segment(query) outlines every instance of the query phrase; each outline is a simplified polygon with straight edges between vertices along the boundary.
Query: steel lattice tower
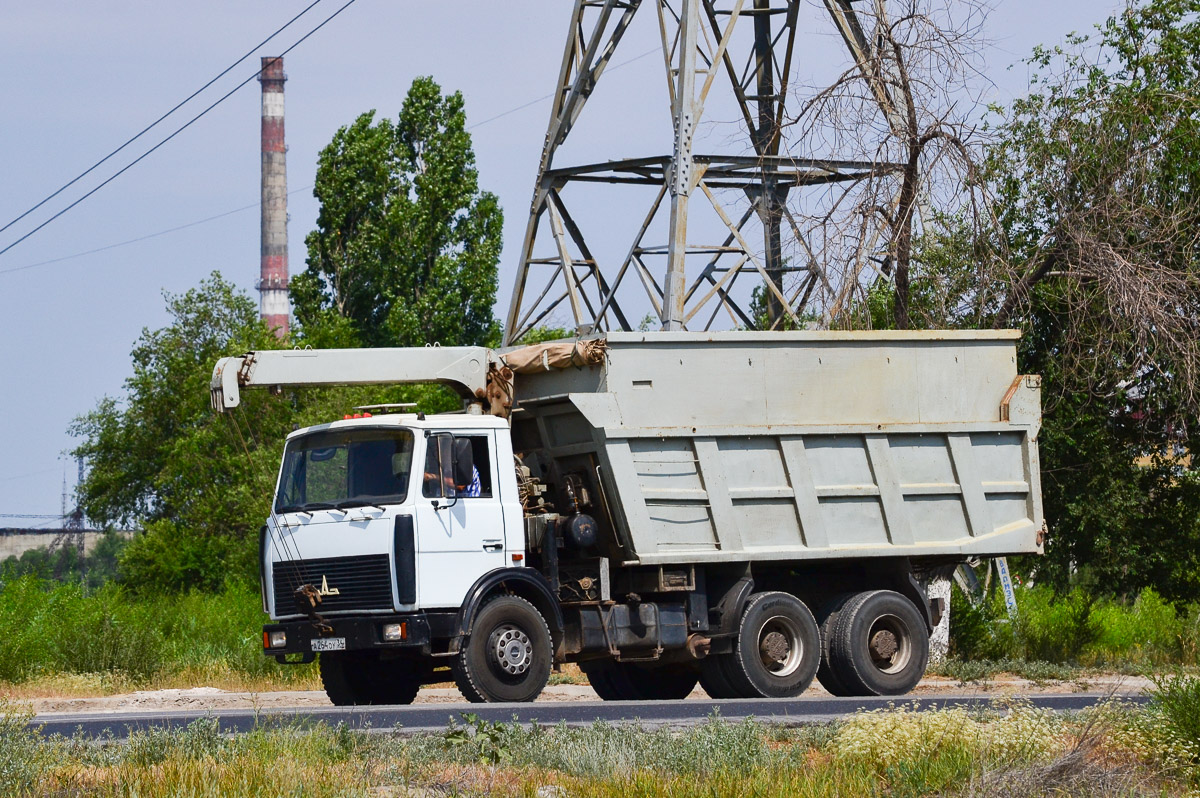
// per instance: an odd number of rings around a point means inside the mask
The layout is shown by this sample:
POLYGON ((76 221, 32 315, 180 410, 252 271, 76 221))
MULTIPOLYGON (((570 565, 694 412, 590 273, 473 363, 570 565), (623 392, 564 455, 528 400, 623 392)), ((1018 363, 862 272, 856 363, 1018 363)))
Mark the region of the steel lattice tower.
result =
MULTIPOLYGON (((761 326, 732 291, 740 275, 749 275, 764 287, 771 327, 798 318, 815 289, 829 284, 814 260, 795 266, 785 260, 780 243, 784 233, 803 238, 785 204, 790 194, 806 187, 853 179, 894 165, 855 161, 798 159, 779 151, 802 7, 799 0, 575 0, 505 329, 505 344, 512 344, 561 309, 569 310, 576 332, 632 330, 629 305, 650 303, 664 330, 711 329, 723 312, 733 326, 755 329, 761 326), (560 167, 555 160, 610 63, 635 15, 645 5, 657 15, 674 133, 672 152, 663 155, 560 167), (569 188, 582 183, 646 186, 649 203, 635 210, 642 221, 621 262, 599 262, 583 233, 588 221, 569 211, 569 188), (741 114, 741 155, 695 153, 693 137, 713 90, 730 91, 741 114), (723 240, 701 241, 695 229, 689 230, 689 209, 699 203, 711 207, 723 228, 723 240), (732 189, 747 201, 741 212, 732 212, 716 195, 732 189), (651 240, 656 225, 666 229, 666 240, 651 240)), ((873 74, 871 44, 849 0, 823 0, 831 19, 889 121, 894 113, 884 80, 873 74)), ((882 20, 883 0, 871 0, 882 20)))

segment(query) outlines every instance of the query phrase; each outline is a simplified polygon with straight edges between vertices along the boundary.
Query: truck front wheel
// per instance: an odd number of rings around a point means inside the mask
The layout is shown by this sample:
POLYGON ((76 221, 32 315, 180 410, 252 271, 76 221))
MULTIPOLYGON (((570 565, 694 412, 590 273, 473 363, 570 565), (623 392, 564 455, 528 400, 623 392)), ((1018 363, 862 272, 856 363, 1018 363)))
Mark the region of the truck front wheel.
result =
POLYGON ((552 663, 552 641, 546 621, 532 604, 516 596, 500 595, 487 602, 479 611, 474 621, 471 633, 451 662, 451 669, 456 683, 463 695, 471 702, 530 702, 538 696, 547 683, 552 663))
POLYGON ((348 652, 332 653, 320 654, 319 669, 323 686, 332 703, 339 706, 373 704, 411 704, 417 695, 421 682, 418 672, 410 668, 402 660, 382 661, 376 656, 368 654, 357 654, 348 652))
POLYGON ((928 661, 929 639, 924 619, 912 601, 896 592, 884 589, 857 594, 839 609, 828 643, 829 663, 839 683, 853 695, 896 695, 910 692, 922 678, 928 661))

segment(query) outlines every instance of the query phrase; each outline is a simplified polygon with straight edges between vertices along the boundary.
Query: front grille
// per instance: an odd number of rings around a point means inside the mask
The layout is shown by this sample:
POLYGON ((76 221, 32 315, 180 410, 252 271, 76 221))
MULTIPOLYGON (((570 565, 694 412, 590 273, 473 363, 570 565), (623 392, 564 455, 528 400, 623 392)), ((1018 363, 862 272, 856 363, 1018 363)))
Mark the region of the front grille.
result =
POLYGON ((325 593, 315 611, 322 613, 361 610, 392 610, 391 577, 388 554, 327 558, 277 562, 273 564, 272 574, 277 615, 282 616, 302 612, 293 596, 300 585, 309 584, 325 593))

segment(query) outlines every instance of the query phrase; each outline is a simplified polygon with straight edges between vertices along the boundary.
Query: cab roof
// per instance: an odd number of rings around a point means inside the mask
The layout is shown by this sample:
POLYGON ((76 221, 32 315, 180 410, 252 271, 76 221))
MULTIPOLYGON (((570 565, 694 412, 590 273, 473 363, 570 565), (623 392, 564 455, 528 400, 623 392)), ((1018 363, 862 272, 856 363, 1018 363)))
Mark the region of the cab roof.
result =
POLYGON ((338 420, 328 423, 309 426, 293 431, 287 436, 288 440, 316 432, 345 429, 404 427, 416 430, 430 430, 435 431, 468 429, 472 430, 509 429, 507 420, 494 416, 463 413, 448 413, 419 416, 413 413, 384 414, 338 420))

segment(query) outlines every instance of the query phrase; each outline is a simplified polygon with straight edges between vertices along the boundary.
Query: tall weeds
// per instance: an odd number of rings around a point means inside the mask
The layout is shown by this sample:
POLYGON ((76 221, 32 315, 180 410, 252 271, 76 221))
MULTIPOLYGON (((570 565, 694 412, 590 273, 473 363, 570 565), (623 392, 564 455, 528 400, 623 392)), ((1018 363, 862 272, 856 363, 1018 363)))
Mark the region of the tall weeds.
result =
POLYGON ((959 660, 1022 661, 1102 667, 1156 667, 1169 664, 1196 665, 1200 640, 1200 604, 1177 608, 1147 588, 1131 602, 1096 597, 1080 588, 1062 596, 1045 587, 1017 589, 1017 615, 1010 618, 998 596, 975 607, 966 601, 958 590, 954 591, 951 618, 951 653, 959 660))
POLYGON ((19 682, 54 674, 102 674, 107 679, 135 685, 173 674, 267 676, 285 679, 301 675, 306 669, 283 669, 261 653, 261 626, 265 621, 257 588, 247 585, 229 585, 222 593, 145 598, 131 596, 114 582, 90 591, 77 584, 58 584, 27 575, 0 585, 0 681, 19 682))

